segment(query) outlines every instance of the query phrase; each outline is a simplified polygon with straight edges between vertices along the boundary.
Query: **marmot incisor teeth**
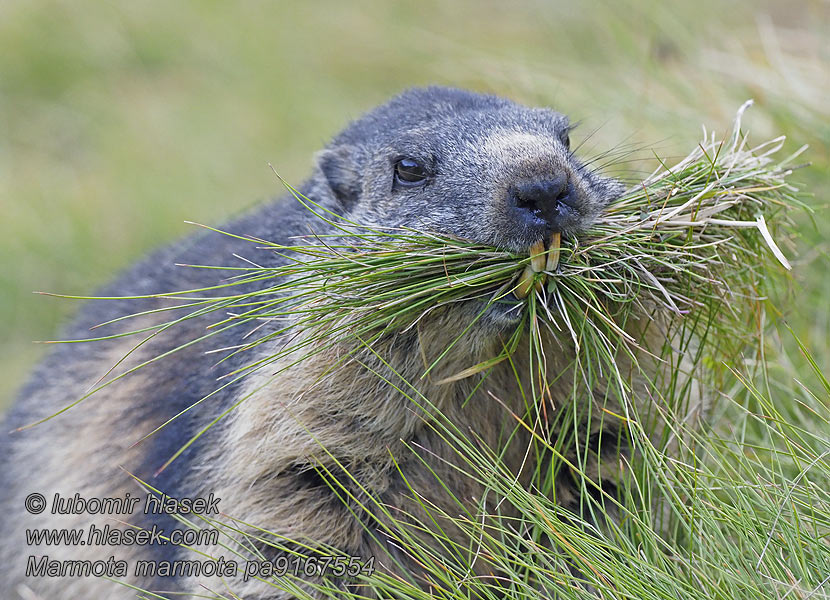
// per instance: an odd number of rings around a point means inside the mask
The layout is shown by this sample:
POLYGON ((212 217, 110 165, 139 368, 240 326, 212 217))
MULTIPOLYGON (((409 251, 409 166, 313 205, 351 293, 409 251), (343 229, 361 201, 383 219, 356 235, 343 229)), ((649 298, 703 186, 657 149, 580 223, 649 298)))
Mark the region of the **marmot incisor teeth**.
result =
MULTIPOLYGON (((24 498, 33 491, 52 496, 116 497, 139 492, 128 471, 173 497, 219 496, 222 511, 244 521, 303 542, 329 544, 355 556, 376 557, 376 567, 394 570, 394 549, 367 529, 317 475, 314 465, 345 465, 356 478, 355 496, 371 495, 384 504, 417 515, 419 510, 397 469, 430 501, 457 514, 430 469, 454 487, 451 493, 474 508, 481 498, 481 486, 452 469, 453 454, 406 398, 368 369, 388 372, 384 362, 412 381, 422 381, 422 393, 451 419, 493 446, 516 425, 508 410, 525 411, 512 371, 496 369, 471 401, 463 402, 475 384, 467 379, 441 387, 421 378, 424 357, 435 357, 465 321, 462 304, 382 343, 375 361, 353 361, 321 378, 337 357, 334 351, 322 353, 266 383, 265 375, 251 377, 221 390, 141 444, 132 443, 218 387, 211 348, 235 346, 243 333, 234 328, 205 344, 197 344, 128 376, 60 416, 34 428, 3 437, 0 447, 2 459, 0 585, 14 598, 134 598, 135 591, 98 578, 24 578, 28 554, 62 560, 122 558, 130 562, 129 582, 157 590, 196 589, 190 580, 136 580, 131 577, 135 560, 193 558, 189 551, 170 545, 124 546, 24 546, 24 529, 118 526, 117 522, 96 515, 25 514, 24 498), (156 478, 153 473, 180 445, 246 394, 248 399, 210 430, 156 478), (429 468, 403 446, 423 448, 429 468)), ((589 226, 623 186, 583 166, 569 151, 567 117, 548 109, 528 108, 498 97, 445 88, 410 89, 352 123, 319 154, 315 170, 299 191, 324 207, 367 225, 408 226, 457 236, 520 252, 557 231, 570 234, 589 226)), ((60 346, 41 363, 4 420, 5 432, 40 419, 76 400, 135 343, 129 338, 60 346)), ((178 267, 174 264, 228 265, 236 253, 250 256, 251 246, 229 236, 203 232, 158 252, 126 272, 100 295, 130 296, 204 287, 216 281, 215 271, 178 267)), ((292 236, 324 231, 307 211, 290 197, 267 204, 222 229, 290 245, 292 236)), ((442 363, 450 374, 500 348, 499 335, 511 315, 495 313, 442 363)), ((120 315, 148 310, 154 301, 127 300, 88 303, 66 333, 66 339, 87 337, 89 327, 120 315)), ((207 320, 193 319, 153 339, 131 357, 129 367, 203 334, 207 320)), ((504 455, 505 466, 519 472, 524 461, 527 439, 518 434, 504 455)), ((244 598, 284 597, 253 582, 232 591, 244 598)), ((558 500, 578 510, 579 496, 563 474, 558 500)), ((126 519, 140 526, 174 528, 174 521, 138 515, 126 519)), ((260 250, 254 260, 264 267, 285 260, 276 254, 260 250)), ((405 556, 397 555, 398 564, 418 570, 405 556)), ((563 343, 561 367, 571 359, 563 343)))

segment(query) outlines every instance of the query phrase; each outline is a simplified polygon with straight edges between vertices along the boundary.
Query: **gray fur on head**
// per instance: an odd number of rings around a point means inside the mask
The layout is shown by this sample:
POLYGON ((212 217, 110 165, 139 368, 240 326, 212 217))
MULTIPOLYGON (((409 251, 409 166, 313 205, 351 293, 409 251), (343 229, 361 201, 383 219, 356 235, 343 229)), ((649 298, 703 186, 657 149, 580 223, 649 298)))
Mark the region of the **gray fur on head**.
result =
POLYGON ((549 109, 525 107, 502 98, 449 88, 431 87, 409 90, 352 123, 319 154, 317 167, 329 185, 328 195, 357 222, 381 226, 406 226, 460 236, 474 241, 521 252, 556 229, 566 235, 583 229, 594 221, 604 206, 621 192, 623 186, 584 167, 566 146, 570 125, 566 116, 549 109), (517 192, 556 179, 568 186, 567 202, 560 205, 562 214, 553 219, 544 219, 546 207, 533 211, 517 206, 517 192), (395 184, 395 163, 404 158, 416 160, 429 173, 422 185, 408 187, 395 184))

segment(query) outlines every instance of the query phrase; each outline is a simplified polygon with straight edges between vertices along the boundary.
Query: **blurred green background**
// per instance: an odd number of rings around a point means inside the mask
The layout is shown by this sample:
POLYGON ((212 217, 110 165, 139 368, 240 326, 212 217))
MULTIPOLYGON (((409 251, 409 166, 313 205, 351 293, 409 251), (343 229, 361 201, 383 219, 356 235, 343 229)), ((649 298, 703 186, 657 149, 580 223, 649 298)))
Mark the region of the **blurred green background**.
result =
MULTIPOLYGON (((751 96, 757 101, 744 123, 756 141, 785 132, 790 150, 809 143, 811 167, 796 176, 815 195, 816 227, 802 215, 794 297, 783 305, 786 319, 828 367, 830 296, 826 239, 830 231, 823 207, 830 189, 830 2, 724 1, 448 2, 270 2, 162 1, 122 2, 3 0, 0 4, 0 318, 0 407, 6 403, 45 348, 31 341, 53 338, 77 303, 32 294, 33 289, 86 295, 148 250, 189 231, 184 219, 212 224, 283 190, 266 163, 271 162, 289 182, 299 183, 310 167, 313 153, 352 118, 407 86, 439 83, 501 94, 526 103, 553 106, 583 123, 572 138, 576 144, 590 135, 583 151, 594 154, 622 144, 655 149, 663 156, 685 155, 700 136, 701 124, 725 133, 739 104, 751 96)), ((610 171, 634 178, 651 165, 622 159, 610 171)))

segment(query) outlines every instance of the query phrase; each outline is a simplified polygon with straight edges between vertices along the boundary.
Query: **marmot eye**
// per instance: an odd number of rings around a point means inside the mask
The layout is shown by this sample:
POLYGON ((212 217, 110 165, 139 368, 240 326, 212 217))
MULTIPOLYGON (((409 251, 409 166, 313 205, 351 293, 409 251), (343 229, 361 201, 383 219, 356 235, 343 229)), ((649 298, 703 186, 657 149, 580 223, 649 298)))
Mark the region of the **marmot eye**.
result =
POLYGON ((570 132, 566 131, 560 135, 560 139, 561 143, 565 146, 565 148, 569 150, 570 148, 570 142, 569 133, 570 132))
POLYGON ((424 166, 414 159, 408 158, 404 158, 397 161, 395 165, 395 179, 396 183, 406 186, 412 186, 422 184, 426 179, 428 174, 424 166))

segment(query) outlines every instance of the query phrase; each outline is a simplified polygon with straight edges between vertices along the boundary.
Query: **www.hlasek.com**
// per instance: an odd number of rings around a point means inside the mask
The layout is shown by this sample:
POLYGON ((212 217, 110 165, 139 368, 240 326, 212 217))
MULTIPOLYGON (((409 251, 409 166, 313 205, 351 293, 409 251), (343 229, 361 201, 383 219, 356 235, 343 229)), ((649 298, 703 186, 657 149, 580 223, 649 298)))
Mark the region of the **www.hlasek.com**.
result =
MULTIPOLYGON (((85 527, 67 528, 26 528, 26 544, 30 547, 87 547, 85 555, 89 554, 88 547, 153 546, 173 545, 186 547, 217 546, 220 542, 220 530, 213 528, 177 528, 167 531, 157 525, 148 528, 125 524, 124 515, 201 515, 206 518, 219 514, 219 499, 212 494, 205 498, 174 498, 150 493, 144 496, 134 496, 128 493, 123 497, 85 498, 76 493, 72 496, 52 495, 50 499, 39 493, 31 493, 25 499, 26 510, 33 515, 50 515, 49 524, 59 524, 62 516, 99 515, 118 515, 120 524, 90 524, 85 527)), ((374 559, 363 560, 359 557, 327 555, 307 556, 280 556, 271 561, 261 560, 235 561, 221 557, 217 560, 136 560, 131 572, 138 578, 208 576, 231 577, 242 576, 244 581, 254 577, 279 577, 290 575, 297 577, 313 577, 326 576, 354 578, 361 574, 370 575, 374 569, 374 559)), ((99 559, 57 560, 46 555, 26 557, 26 577, 126 577, 131 569, 128 561, 111 556, 99 559)))
POLYGON ((65 529, 43 528, 26 529, 26 542, 28 546, 120 546, 143 545, 165 545, 169 544, 186 546, 215 545, 219 540, 219 531, 215 529, 173 529, 167 534, 164 529, 154 525, 149 529, 122 529, 108 525, 101 527, 92 524, 87 528, 65 529))

